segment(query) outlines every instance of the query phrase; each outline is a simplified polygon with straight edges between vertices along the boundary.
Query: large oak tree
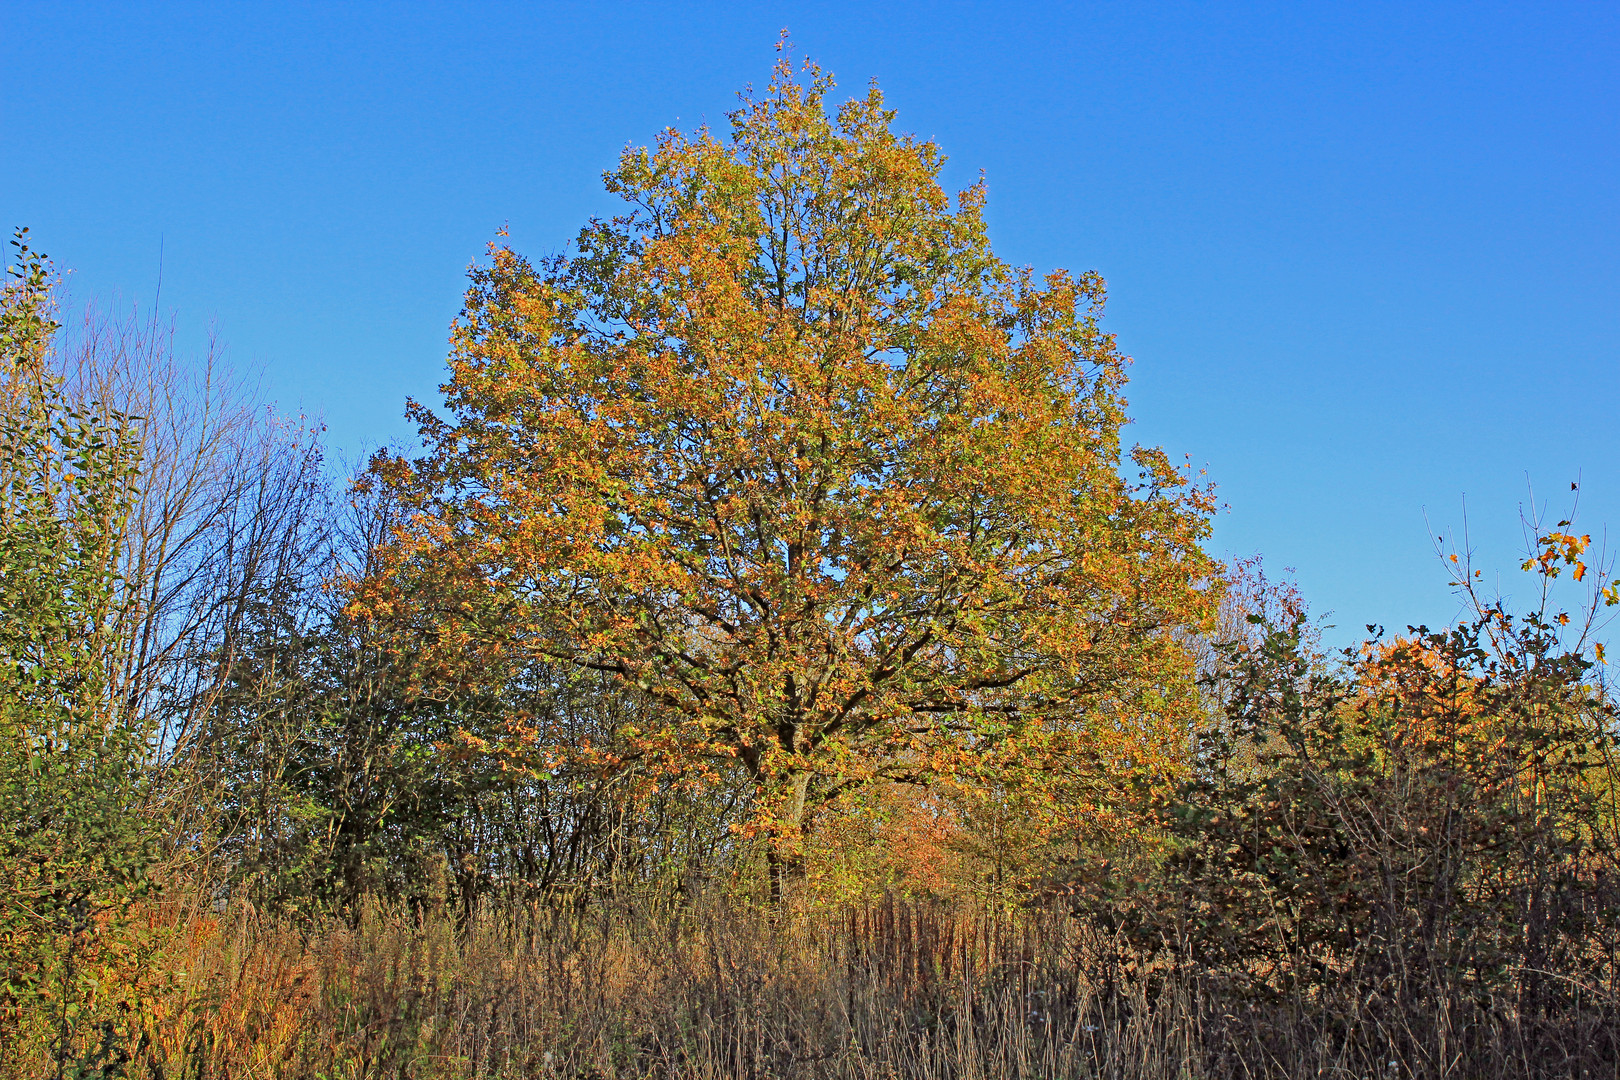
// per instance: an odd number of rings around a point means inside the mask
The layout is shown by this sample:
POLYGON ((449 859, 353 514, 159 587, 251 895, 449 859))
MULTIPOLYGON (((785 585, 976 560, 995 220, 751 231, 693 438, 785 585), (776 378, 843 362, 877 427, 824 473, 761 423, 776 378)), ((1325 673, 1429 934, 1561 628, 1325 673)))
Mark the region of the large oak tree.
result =
POLYGON ((746 95, 726 134, 665 132, 653 148, 629 149, 605 182, 630 205, 624 215, 588 224, 571 253, 535 263, 500 245, 473 277, 452 341, 446 416, 412 405, 427 452, 417 461, 380 457, 372 468, 413 508, 379 576, 356 586, 356 608, 417 625, 438 668, 476 679, 479 657, 510 649, 611 674, 646 705, 622 752, 647 767, 691 774, 722 762, 747 771, 777 866, 790 866, 814 811, 874 781, 924 782, 946 775, 1028 787, 1077 763, 1138 763, 1172 746, 1191 671, 1181 632, 1208 619, 1213 566, 1197 545, 1206 534, 1210 499, 1154 450, 1121 455, 1126 360, 1098 324, 1105 288, 1096 274, 1035 276, 997 260, 986 238, 983 183, 947 198, 937 146, 897 132, 876 88, 828 114, 829 79, 811 64, 802 80, 784 59, 763 96, 746 95))

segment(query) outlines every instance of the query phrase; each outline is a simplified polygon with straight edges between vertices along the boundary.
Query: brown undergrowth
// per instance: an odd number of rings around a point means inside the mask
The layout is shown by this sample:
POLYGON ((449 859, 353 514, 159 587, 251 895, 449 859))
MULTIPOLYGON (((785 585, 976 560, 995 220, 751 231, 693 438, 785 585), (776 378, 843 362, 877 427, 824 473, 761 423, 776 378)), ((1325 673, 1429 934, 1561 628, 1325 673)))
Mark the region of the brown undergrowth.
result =
MULTIPOLYGON (((201 1080, 517 1077, 600 1078, 870 1078, 1360 1076, 1619 1076, 1614 1005, 1597 992, 1585 1008, 1527 1026, 1499 1011, 1413 1021, 1451 1023, 1451 1047, 1442 1059, 1426 1058, 1381 1026, 1388 1019, 1338 994, 1327 979, 1312 997, 1259 1003, 1162 957, 1133 952, 1065 909, 1007 911, 896 899, 840 908, 776 913, 720 900, 698 904, 625 897, 611 902, 486 911, 469 923, 371 903, 350 918, 304 926, 244 909, 217 913, 195 904, 172 903, 149 914, 152 931, 162 939, 137 1054, 98 1075, 201 1080)), ((49 1075, 48 1046, 17 1046, 6 1071, 14 1077, 49 1075)))

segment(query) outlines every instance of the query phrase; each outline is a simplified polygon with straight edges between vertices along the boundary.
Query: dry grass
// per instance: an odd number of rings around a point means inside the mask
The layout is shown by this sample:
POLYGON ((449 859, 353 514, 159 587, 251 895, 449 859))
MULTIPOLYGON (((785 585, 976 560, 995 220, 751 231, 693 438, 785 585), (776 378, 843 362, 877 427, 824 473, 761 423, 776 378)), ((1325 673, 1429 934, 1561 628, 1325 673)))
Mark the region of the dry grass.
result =
MULTIPOLYGON (((351 919, 304 927, 244 910, 218 916, 180 903, 153 914, 167 940, 161 976, 143 1018, 144 1042, 125 1072, 155 1079, 530 1077, 606 1078, 944 1078, 1275 1076, 1618 1076, 1614 1011, 1598 1008, 1539 1033, 1505 1021, 1481 1028, 1479 1016, 1453 1031, 1451 1048, 1438 1059, 1325 988, 1314 1003, 1244 1004, 1222 999, 1214 983, 1185 977, 1164 961, 1118 954, 1109 941, 1063 913, 995 912, 889 899, 866 907, 771 914, 719 901, 696 906, 636 900, 486 913, 468 927, 373 906, 351 919)), ((23 1047, 9 1061, 12 1076, 52 1076, 45 1047, 23 1047)))

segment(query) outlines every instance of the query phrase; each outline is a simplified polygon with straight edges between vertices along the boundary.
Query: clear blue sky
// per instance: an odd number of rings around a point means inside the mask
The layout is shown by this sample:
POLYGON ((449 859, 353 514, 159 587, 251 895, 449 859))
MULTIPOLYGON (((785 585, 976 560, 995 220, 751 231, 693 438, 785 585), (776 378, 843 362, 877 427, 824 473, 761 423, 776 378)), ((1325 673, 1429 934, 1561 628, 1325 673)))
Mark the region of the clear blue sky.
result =
POLYGON ((598 180, 626 142, 647 143, 663 126, 721 122, 741 85, 766 81, 779 28, 855 93, 876 77, 906 128, 942 144, 954 186, 987 174, 994 245, 1015 263, 1100 270, 1111 283, 1110 327, 1136 361, 1130 394, 1136 437, 1208 466, 1226 504, 1213 547, 1296 567, 1306 595, 1347 634, 1364 623, 1446 622, 1455 612, 1424 526, 1460 526, 1464 495, 1483 566, 1509 568, 1519 560, 1518 510, 1529 479, 1560 506, 1581 474, 1585 527, 1620 526, 1620 4, 1214 4, 130 4, 0 1, 7 71, 0 97, 0 214, 69 268, 77 296, 151 303, 162 254, 162 301, 194 342, 212 325, 282 407, 323 414, 341 452, 407 437, 403 398, 434 399, 465 269, 504 222, 518 248, 536 256, 562 247, 588 216, 613 209, 598 180))

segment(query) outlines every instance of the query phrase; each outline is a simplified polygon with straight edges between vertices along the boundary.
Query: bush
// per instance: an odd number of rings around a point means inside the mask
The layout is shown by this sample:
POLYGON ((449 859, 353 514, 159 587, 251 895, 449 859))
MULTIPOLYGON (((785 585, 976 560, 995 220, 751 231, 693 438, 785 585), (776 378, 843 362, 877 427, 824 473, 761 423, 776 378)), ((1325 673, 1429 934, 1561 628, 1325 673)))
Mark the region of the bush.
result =
POLYGON ((13 241, 21 258, 0 299, 0 609, 0 954, 0 1038, 48 1042, 57 1077, 69 1067, 110 1075, 129 1054, 129 1035, 138 1024, 143 942, 126 917, 130 904, 146 891, 151 829, 141 814, 148 736, 110 689, 115 650, 119 543, 136 462, 133 421, 112 411, 72 405, 44 362, 57 324, 50 318, 49 264, 27 248, 25 230, 13 241))
POLYGON ((1558 648, 1554 632, 1536 617, 1516 621, 1495 608, 1457 629, 1364 648, 1340 675, 1315 672, 1300 650, 1299 627, 1273 633, 1231 666, 1224 718, 1198 741, 1195 776, 1159 808, 1169 852, 1158 881, 1128 898, 1116 890, 1111 912, 1130 926, 1139 947, 1169 947, 1185 970, 1245 1012, 1270 1018, 1252 1033, 1263 1041, 1297 1043, 1306 1031, 1318 1031, 1357 1075, 1397 1059, 1424 1073, 1510 1056, 1531 1072, 1558 1070, 1572 1052, 1620 1060, 1615 1010, 1620 882, 1616 865, 1614 794, 1615 707, 1589 680, 1589 662, 1558 648))

